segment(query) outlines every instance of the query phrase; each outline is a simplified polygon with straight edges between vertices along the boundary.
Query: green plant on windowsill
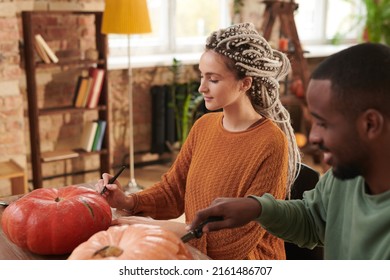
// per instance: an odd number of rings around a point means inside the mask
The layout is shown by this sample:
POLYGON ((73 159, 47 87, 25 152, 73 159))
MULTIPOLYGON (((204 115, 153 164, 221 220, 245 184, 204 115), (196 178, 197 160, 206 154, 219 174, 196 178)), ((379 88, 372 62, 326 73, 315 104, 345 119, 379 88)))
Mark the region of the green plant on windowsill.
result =
MULTIPOLYGON (((363 4, 364 8, 364 13, 360 14, 351 15, 343 21, 348 22, 350 27, 346 32, 339 32, 333 37, 332 42, 333 44, 337 44, 344 38, 346 34, 352 31, 357 28, 361 29, 360 41, 367 41, 377 43, 384 43, 390 46, 390 0, 361 0, 363 4)), ((353 0, 344 0, 352 5, 357 3, 353 0)))
POLYGON ((367 14, 365 20, 365 26, 367 34, 367 40, 371 42, 381 43, 385 43, 390 46, 390 0, 363 0, 365 5, 367 14))
POLYGON ((240 14, 242 9, 244 6, 244 0, 234 0, 233 5, 233 10, 234 14, 240 14))
POLYGON ((174 58, 173 63, 170 69, 173 74, 173 80, 169 89, 171 96, 171 101, 169 105, 173 109, 174 113, 176 137, 176 143, 166 143, 172 152, 179 150, 186 139, 191 128, 195 120, 200 117, 198 109, 203 100, 203 96, 198 91, 199 81, 191 80, 186 82, 180 83, 182 73, 181 69, 182 65, 180 61, 174 58))

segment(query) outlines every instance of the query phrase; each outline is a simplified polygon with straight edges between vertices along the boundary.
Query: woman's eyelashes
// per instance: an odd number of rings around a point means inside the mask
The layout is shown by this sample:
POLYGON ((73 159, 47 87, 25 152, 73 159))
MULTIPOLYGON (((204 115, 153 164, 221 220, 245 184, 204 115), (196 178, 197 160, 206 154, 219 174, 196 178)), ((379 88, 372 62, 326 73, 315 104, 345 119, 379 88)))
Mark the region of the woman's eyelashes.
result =
POLYGON ((219 80, 210 76, 209 77, 207 76, 200 76, 201 80, 201 81, 205 79, 208 79, 206 80, 212 83, 218 83, 219 81, 219 80))

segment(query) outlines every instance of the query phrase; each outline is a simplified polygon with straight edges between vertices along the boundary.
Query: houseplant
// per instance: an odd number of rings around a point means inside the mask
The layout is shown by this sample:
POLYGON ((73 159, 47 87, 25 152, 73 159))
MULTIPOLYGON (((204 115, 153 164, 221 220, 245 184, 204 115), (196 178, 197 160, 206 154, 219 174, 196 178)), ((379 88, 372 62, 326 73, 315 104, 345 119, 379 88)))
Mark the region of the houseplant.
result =
POLYGON ((390 45, 390 0, 361 0, 362 9, 359 9, 358 2, 355 0, 343 0, 354 6, 362 12, 356 14, 352 14, 342 22, 342 24, 349 23, 346 31, 342 32, 338 31, 332 39, 332 43, 336 44, 340 42, 340 40, 344 38, 346 34, 357 28, 361 31, 361 35, 360 40, 368 42, 383 43, 390 45))
POLYGON ((174 113, 176 137, 175 143, 166 143, 172 152, 179 150, 181 146, 185 141, 194 122, 203 113, 198 110, 203 100, 203 96, 198 92, 199 82, 200 81, 185 77, 187 75, 183 71, 182 62, 174 58, 173 63, 170 69, 173 74, 173 80, 170 85, 169 90, 171 97, 171 102, 167 105, 173 108, 174 113), (188 80, 185 82, 182 80, 188 80))
POLYGON ((366 40, 372 42, 381 43, 385 43, 390 46, 390 0, 363 0, 366 10, 365 24, 366 40))

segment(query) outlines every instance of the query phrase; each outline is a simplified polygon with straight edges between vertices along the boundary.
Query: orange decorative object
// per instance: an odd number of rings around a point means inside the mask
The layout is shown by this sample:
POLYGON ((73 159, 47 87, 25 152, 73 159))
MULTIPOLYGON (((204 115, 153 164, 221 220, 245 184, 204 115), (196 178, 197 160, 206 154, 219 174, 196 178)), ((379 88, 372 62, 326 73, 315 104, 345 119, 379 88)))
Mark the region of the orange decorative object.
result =
POLYGON ((127 225, 111 226, 108 230, 99 232, 95 234, 87 241, 79 245, 71 254, 68 259, 71 260, 97 260, 101 259, 108 260, 189 260, 193 258, 190 252, 180 238, 170 231, 156 225, 142 224, 127 225))
POLYGON ((105 230, 111 225, 112 217, 111 208, 103 197, 94 190, 83 187, 75 186, 68 186, 59 189, 53 188, 43 188, 37 189, 27 194, 9 205, 4 211, 2 215, 2 227, 5 234, 11 241, 20 247, 28 250, 33 253, 45 255, 58 255, 71 253, 73 249, 99 231, 105 230))
POLYGON ((303 84, 301 79, 296 79, 291 83, 290 87, 290 90, 293 94, 299 98, 303 98, 304 96, 304 89, 303 84))
POLYGON ((281 37, 279 40, 279 49, 280 51, 284 51, 284 52, 288 51, 288 46, 289 42, 287 38, 281 37))
POLYGON ((300 148, 304 147, 307 143, 307 138, 304 134, 300 133, 295 133, 296 143, 297 141, 297 146, 300 148))

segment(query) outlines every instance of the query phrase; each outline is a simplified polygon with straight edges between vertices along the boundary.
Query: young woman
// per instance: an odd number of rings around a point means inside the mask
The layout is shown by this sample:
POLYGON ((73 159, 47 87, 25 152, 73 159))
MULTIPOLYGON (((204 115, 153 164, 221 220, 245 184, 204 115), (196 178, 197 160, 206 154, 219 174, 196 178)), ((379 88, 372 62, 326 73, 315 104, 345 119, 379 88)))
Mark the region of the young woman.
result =
MULTIPOLYGON (((106 185, 108 190, 104 195, 112 207, 126 210, 132 215, 148 216, 158 220, 174 219, 185 213, 186 223, 191 223, 197 211, 206 207, 217 197, 244 197, 250 194, 260 195, 270 193, 280 199, 285 198, 295 177, 300 156, 295 140, 288 113, 279 100, 279 87, 278 80, 284 77, 290 69, 290 63, 285 55, 271 48, 264 38, 259 35, 252 24, 243 23, 213 32, 207 41, 205 51, 201 57, 199 65, 201 80, 199 90, 203 95, 207 109, 212 111, 223 108, 222 112, 208 113, 196 121, 175 162, 158 183, 147 189, 128 196, 124 194, 119 183, 106 185)), ((243 227, 205 234, 199 239, 192 240, 190 244, 213 259, 285 259, 284 242, 269 234, 256 223, 250 223, 243 227)), ((112 176, 105 173, 98 184, 99 192, 112 176)), ((184 223, 177 234, 185 233, 184 223)))

